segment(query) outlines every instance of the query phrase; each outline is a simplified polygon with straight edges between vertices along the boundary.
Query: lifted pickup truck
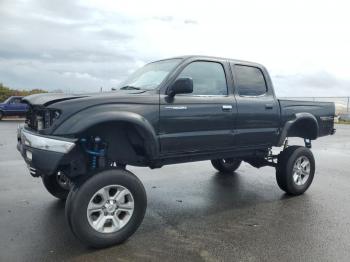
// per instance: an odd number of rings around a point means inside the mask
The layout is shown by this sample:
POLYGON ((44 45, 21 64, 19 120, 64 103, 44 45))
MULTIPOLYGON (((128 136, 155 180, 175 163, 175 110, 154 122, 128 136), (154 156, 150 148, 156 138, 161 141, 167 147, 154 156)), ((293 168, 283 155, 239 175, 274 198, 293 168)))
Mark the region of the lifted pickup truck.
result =
POLYGON ((0 119, 1 121, 4 116, 25 116, 28 109, 28 105, 21 102, 22 97, 20 96, 11 96, 2 103, 0 103, 0 119))
POLYGON ((70 228, 79 239, 89 246, 104 247, 123 242, 134 233, 143 220, 147 203, 145 190, 139 179, 126 169, 127 165, 142 166, 157 168, 170 164, 206 160, 211 160, 213 167, 223 175, 233 175, 243 160, 255 167, 272 166, 276 168, 277 185, 288 194, 297 195, 304 193, 312 182, 315 171, 315 161, 311 149, 311 140, 334 133, 335 105, 331 103, 277 100, 266 68, 259 64, 222 58, 195 56, 186 56, 152 62, 138 70, 122 83, 118 91, 94 94, 73 95, 63 94, 43 94, 27 96, 22 100, 29 105, 26 124, 18 129, 18 148, 29 167, 31 175, 41 177, 46 188, 55 197, 66 200, 66 215, 70 228), (305 146, 288 146, 287 137, 299 137, 305 140, 305 146), (271 150, 275 146, 284 149, 275 156, 271 150))

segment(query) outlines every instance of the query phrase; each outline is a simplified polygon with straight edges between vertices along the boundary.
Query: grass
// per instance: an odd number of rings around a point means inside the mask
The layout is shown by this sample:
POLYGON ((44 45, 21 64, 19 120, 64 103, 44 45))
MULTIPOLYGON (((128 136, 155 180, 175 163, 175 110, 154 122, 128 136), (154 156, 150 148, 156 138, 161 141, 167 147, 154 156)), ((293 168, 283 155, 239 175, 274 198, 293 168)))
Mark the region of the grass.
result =
POLYGON ((350 121, 343 120, 339 120, 339 122, 335 124, 349 124, 350 126, 350 121))

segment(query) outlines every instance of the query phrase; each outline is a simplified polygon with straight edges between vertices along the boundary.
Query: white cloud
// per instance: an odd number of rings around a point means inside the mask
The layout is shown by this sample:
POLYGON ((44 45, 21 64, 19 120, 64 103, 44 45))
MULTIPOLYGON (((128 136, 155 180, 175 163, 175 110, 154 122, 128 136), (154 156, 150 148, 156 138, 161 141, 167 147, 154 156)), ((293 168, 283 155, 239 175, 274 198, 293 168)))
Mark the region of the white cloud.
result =
POLYGON ((3 0, 0 9, 0 81, 11 86, 23 88, 37 87, 41 88, 97 91, 102 84, 105 88, 110 88, 132 71, 144 63, 156 59, 186 54, 200 54, 227 57, 260 62, 270 70, 278 95, 297 95, 312 94, 335 95, 350 95, 350 53, 348 49, 350 45, 350 16, 348 16, 349 4, 345 1, 316 0, 272 1, 249 0, 243 1, 163 1, 159 0, 137 1, 116 1, 99 0, 77 1, 47 1, 41 0, 15 1, 3 0), (68 83, 65 72, 71 72, 68 83), (37 76, 47 79, 47 81, 38 81, 37 76))

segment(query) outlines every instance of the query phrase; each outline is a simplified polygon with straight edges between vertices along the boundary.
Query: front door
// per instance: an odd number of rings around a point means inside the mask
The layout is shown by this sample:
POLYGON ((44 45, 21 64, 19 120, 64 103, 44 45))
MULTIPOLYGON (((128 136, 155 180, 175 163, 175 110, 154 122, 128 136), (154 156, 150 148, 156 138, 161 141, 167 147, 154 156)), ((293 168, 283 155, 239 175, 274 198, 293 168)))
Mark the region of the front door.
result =
POLYGON ((25 104, 21 104, 21 98, 17 97, 13 97, 6 106, 6 109, 8 113, 8 115, 17 115, 23 113, 23 109, 22 109, 25 104))
POLYGON ((160 121, 159 134, 162 154, 186 152, 201 152, 229 148, 234 146, 234 122, 236 115, 236 106, 234 97, 228 90, 229 82, 226 77, 224 64, 217 62, 199 61, 195 61, 188 64, 179 74, 177 78, 181 78, 188 77, 193 79, 193 93, 189 94, 179 94, 172 98, 165 95, 161 95, 160 100, 160 121))

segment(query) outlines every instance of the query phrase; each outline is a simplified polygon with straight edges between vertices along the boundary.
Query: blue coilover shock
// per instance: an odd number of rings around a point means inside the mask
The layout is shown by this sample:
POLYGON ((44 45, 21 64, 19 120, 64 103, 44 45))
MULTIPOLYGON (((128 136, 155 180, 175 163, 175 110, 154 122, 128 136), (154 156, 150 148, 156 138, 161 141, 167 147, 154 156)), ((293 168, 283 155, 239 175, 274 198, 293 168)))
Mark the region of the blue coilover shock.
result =
POLYGON ((106 144, 102 143, 102 139, 101 138, 97 136, 98 137, 92 137, 90 141, 89 141, 85 138, 80 139, 80 140, 82 147, 87 154, 91 157, 90 161, 90 165, 91 169, 96 169, 98 166, 98 158, 100 157, 104 157, 106 153, 106 144))

